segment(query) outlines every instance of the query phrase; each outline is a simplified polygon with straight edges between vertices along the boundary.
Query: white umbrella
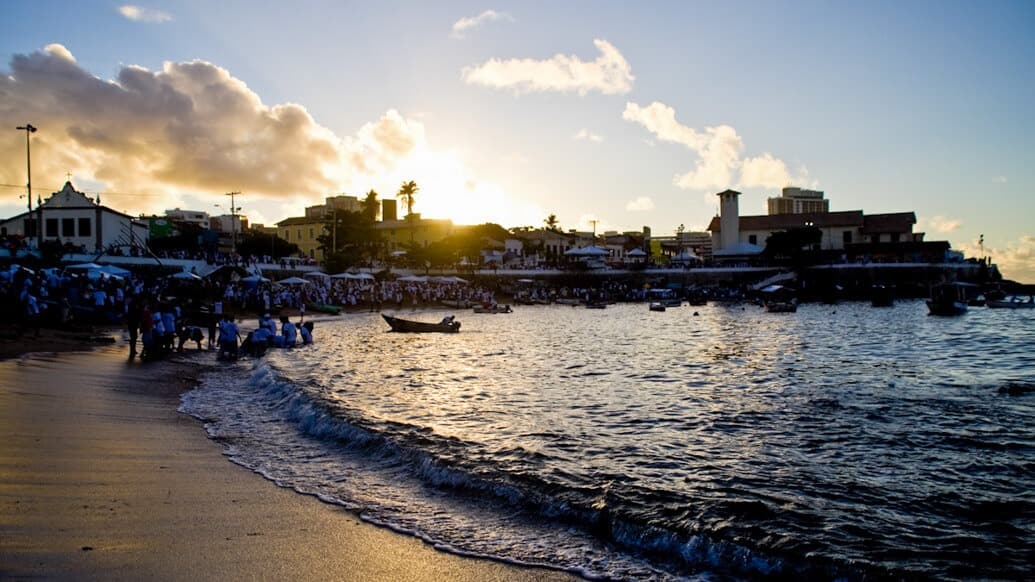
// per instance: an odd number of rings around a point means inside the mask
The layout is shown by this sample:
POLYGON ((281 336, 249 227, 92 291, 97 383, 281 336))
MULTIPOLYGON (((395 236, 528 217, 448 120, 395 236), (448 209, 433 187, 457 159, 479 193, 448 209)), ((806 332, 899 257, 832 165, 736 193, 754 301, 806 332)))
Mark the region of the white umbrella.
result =
POLYGON ((244 277, 240 279, 241 282, 252 283, 267 282, 270 280, 260 275, 249 275, 251 276, 244 277))
POLYGON ((605 256, 609 253, 605 250, 595 246, 588 246, 583 248, 574 248, 567 251, 563 254, 570 256, 605 256))
POLYGON ((129 270, 113 265, 104 265, 98 270, 112 275, 116 275, 120 277, 125 277, 131 274, 129 270))
POLYGON ((356 277, 355 275, 348 273, 338 273, 340 274, 331 275, 330 278, 335 279, 355 279, 356 277))
POLYGON ((307 278, 322 279, 328 279, 331 277, 327 273, 316 271, 311 272, 306 272, 303 276, 307 278))
POLYGON ((285 285, 302 285, 311 284, 312 282, 308 280, 298 277, 290 277, 285 279, 277 281, 278 284, 285 285))
POLYGON ((355 279, 364 280, 374 280, 375 278, 372 274, 368 273, 359 273, 355 275, 354 276, 355 279))

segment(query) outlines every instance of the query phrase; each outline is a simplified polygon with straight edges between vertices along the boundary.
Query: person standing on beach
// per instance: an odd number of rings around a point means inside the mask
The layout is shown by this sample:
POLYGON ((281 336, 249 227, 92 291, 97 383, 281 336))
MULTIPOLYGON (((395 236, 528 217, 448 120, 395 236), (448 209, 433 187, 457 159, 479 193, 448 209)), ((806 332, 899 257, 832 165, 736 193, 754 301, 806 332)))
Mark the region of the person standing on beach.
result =
POLYGON ((135 297, 130 300, 126 314, 126 321, 129 335, 130 351, 129 358, 132 359, 137 355, 137 347, 138 333, 141 326, 141 306, 138 299, 135 297))

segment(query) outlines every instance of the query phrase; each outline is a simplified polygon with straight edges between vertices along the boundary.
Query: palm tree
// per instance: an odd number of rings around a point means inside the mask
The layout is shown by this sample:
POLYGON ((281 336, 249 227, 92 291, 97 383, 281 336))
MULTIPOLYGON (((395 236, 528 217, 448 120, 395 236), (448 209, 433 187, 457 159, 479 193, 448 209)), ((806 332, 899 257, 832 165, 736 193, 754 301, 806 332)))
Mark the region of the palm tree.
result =
POLYGON ((419 187, 416 182, 411 180, 402 184, 396 197, 403 200, 407 208, 407 220, 409 224, 410 237, 412 246, 414 239, 414 227, 413 223, 415 218, 412 211, 414 200, 414 195, 419 191, 419 187))
POLYGON ((402 199, 406 206, 408 215, 412 214, 412 210, 414 202, 414 196, 419 191, 419 187, 416 182, 411 180, 402 184, 397 195, 398 198, 402 199))
POLYGON ((547 230, 554 232, 558 232, 558 225, 559 223, 556 214, 551 213, 548 217, 544 220, 547 230))

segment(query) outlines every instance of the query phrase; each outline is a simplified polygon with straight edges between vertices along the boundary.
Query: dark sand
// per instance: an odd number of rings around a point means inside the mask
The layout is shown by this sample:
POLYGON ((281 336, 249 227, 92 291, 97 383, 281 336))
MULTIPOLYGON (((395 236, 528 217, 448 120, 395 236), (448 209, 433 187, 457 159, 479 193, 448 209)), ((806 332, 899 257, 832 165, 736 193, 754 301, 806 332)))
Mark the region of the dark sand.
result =
POLYGON ((190 388, 197 370, 190 357, 209 358, 212 354, 198 354, 172 362, 127 363, 125 343, 91 352, 33 356, 0 361, 0 579, 138 580, 257 579, 288 580, 571 580, 575 577, 551 570, 519 567, 441 552, 415 538, 365 523, 346 510, 281 487, 225 459, 218 444, 207 438, 199 421, 177 412, 180 391, 190 388))

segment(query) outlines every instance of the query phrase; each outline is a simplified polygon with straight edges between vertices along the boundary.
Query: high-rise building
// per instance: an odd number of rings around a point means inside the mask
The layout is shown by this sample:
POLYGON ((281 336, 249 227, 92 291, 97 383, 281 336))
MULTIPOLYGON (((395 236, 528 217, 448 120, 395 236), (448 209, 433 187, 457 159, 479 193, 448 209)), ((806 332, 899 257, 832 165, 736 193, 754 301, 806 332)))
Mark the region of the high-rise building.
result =
POLYGON ((393 221, 398 219, 397 208, 397 200, 384 198, 386 199, 382 199, 382 221, 393 221))
POLYGON ((781 197, 768 198, 768 215, 796 214, 816 214, 829 212, 829 201, 824 198, 824 192, 796 187, 784 187, 781 197))

